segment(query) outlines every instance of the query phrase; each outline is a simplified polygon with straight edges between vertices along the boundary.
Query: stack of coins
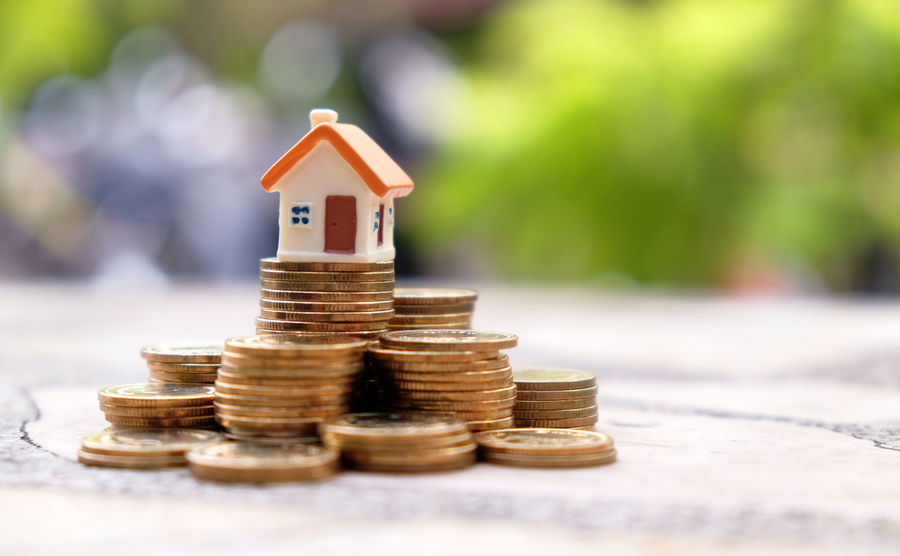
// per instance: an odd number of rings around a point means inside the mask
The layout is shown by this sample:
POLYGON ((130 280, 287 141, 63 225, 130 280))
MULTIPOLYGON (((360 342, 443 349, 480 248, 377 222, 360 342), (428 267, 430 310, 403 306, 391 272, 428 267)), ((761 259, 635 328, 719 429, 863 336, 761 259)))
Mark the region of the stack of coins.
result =
POLYGON ((513 372, 514 380, 518 388, 514 412, 516 428, 570 428, 592 430, 598 419, 596 399, 597 389, 595 375, 582 371, 558 369, 522 369, 513 372))
POLYGON ((394 295, 394 316, 387 325, 390 330, 432 329, 470 329, 477 292, 466 289, 411 287, 396 288, 394 295))
POLYGON ((162 428, 207 428, 216 426, 214 415, 213 400, 214 390, 213 385, 161 383, 140 383, 103 388, 98 393, 100 408, 104 413, 107 421, 114 424, 129 427, 162 428))
POLYGON ((176 344, 165 344, 143 347, 140 355, 147 360, 150 371, 150 382, 207 383, 211 384, 215 381, 220 362, 220 356, 222 349, 222 343, 212 343, 208 344, 198 343, 189 344, 180 343, 176 344))
POLYGON ((346 465, 355 469, 386 472, 421 472, 454 470, 470 466, 476 461, 477 447, 466 425, 453 417, 423 413, 359 413, 326 420, 319 425, 320 436, 325 445, 341 452, 346 465))
POLYGON ((335 475, 340 469, 339 453, 321 446, 295 443, 265 444, 245 442, 220 442, 196 449, 186 454, 191 472, 200 479, 228 482, 257 483, 289 482, 318 480, 335 475))
POLYGON ((511 334, 460 330, 412 330, 388 332, 382 336, 378 347, 370 346, 368 356, 377 372, 384 397, 383 404, 394 410, 421 411, 451 414, 468 425, 471 431, 504 429, 513 426, 513 408, 516 402, 516 389, 508 356, 498 350, 517 346, 517 337, 511 334))
POLYGON ((273 258, 261 259, 261 282, 260 317, 256 318, 257 333, 275 333, 352 335, 372 339, 387 329, 387 324, 393 315, 394 261, 365 263, 283 262, 273 258))
POLYGON ((178 467, 186 465, 185 452, 195 448, 224 440, 222 434, 204 430, 182 429, 120 428, 111 429, 84 437, 78 455, 79 461, 87 465, 122 468, 147 469, 178 467))
POLYGON ((354 382, 364 366, 363 358, 368 341, 355 338, 343 338, 335 336, 299 336, 284 334, 233 338, 226 341, 215 391, 216 420, 226 429, 226 437, 236 440, 275 439, 282 441, 316 441, 316 424, 324 418, 347 413, 354 382))
POLYGON ((503 431, 491 431, 479 433, 475 436, 480 448, 481 459, 490 463, 521 467, 556 468, 567 468, 605 465, 616 461, 617 455, 612 438, 604 434, 588 431, 561 429, 510 429, 503 431))

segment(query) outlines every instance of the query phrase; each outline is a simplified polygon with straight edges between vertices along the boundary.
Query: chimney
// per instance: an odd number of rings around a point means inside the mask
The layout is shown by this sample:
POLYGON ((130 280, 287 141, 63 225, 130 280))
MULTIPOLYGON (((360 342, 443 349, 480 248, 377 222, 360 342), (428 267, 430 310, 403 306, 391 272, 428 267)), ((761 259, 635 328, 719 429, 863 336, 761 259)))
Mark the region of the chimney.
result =
POLYGON ((313 109, 310 113, 311 128, 313 128, 322 123, 329 123, 333 124, 337 122, 338 114, 336 111, 328 109, 313 109))

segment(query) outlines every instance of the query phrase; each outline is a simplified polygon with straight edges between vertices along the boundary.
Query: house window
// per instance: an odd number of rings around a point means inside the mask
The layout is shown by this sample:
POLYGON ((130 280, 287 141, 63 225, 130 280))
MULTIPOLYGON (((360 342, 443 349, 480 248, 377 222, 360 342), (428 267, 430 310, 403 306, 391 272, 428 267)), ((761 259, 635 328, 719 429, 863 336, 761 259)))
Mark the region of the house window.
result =
POLYGON ((312 203, 293 203, 291 207, 291 212, 290 217, 291 227, 310 227, 312 223, 312 203))

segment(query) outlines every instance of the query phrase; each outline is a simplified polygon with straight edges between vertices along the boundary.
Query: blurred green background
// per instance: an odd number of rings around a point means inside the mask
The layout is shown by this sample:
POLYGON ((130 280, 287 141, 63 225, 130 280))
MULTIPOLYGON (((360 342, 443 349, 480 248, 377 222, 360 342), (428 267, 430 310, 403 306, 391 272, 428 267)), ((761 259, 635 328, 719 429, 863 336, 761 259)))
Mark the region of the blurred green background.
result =
POLYGON ((342 121, 360 125, 406 168, 417 184, 414 194, 398 203, 398 266, 404 274, 770 293, 834 291, 896 293, 900 284, 900 5, 882 0, 712 0, 360 1, 295 2, 84 0, 2 0, 0 18, 0 277, 81 276, 98 280, 129 276, 229 278, 254 275, 258 258, 275 252, 277 201, 259 188, 258 177, 308 129, 307 112, 317 106, 336 108, 342 121))

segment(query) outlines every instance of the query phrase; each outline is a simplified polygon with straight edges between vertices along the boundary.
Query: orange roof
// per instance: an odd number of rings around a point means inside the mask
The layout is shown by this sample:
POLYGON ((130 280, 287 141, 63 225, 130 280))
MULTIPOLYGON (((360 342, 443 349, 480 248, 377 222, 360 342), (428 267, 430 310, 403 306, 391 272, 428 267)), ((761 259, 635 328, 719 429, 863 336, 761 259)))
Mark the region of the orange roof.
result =
POLYGON ((319 123, 272 166, 261 179, 262 186, 268 191, 292 168, 321 141, 328 141, 359 175, 372 191, 380 197, 402 197, 407 195, 413 190, 413 183, 406 173, 364 132, 354 125, 330 123, 319 123))

